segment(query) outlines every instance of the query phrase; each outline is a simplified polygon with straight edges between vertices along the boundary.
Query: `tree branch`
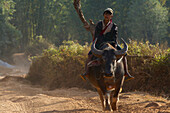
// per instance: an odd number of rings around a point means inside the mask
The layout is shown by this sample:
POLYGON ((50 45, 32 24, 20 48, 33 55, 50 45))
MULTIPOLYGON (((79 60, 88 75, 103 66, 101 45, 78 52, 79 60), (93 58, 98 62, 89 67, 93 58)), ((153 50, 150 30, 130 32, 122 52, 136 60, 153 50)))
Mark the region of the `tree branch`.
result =
POLYGON ((86 30, 91 32, 92 36, 93 37, 94 37, 95 27, 96 26, 92 20, 91 19, 89 20, 90 24, 87 22, 81 9, 81 7, 80 0, 74 0, 74 3, 73 4, 76 11, 79 16, 80 19, 84 25, 84 27, 86 30))

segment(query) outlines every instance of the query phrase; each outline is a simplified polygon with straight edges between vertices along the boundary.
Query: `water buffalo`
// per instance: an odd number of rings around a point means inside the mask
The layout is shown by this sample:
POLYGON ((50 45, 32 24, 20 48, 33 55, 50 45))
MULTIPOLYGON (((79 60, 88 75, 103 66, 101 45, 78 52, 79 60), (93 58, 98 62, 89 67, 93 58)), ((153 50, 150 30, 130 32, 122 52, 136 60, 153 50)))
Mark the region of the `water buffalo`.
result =
POLYGON ((118 95, 120 91, 123 84, 125 78, 124 75, 124 68, 123 64, 122 59, 126 53, 128 49, 128 47, 125 41, 122 39, 124 44, 124 48, 122 50, 118 50, 109 43, 104 43, 102 47, 99 49, 98 50, 95 46, 97 39, 93 42, 91 49, 93 55, 97 57, 98 58, 90 62, 96 62, 94 61, 100 62, 100 65, 94 65, 90 66, 92 63, 87 64, 91 67, 89 67, 89 73, 87 76, 87 77, 90 82, 97 90, 100 97, 101 103, 102 101, 102 106, 104 111, 108 111, 117 110, 117 104, 116 106, 118 99, 118 95))

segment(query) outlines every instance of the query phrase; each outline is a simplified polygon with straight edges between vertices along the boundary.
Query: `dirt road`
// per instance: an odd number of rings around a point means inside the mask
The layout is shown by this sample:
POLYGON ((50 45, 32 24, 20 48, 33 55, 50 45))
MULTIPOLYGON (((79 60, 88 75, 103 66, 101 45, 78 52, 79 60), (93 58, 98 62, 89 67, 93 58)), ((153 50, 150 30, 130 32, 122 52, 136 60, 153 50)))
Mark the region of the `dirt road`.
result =
MULTIPOLYGON (((64 89, 58 89, 51 91, 49 91, 44 88, 44 89, 39 86, 32 86, 29 82, 22 78, 24 75, 18 72, 14 71, 10 71, 10 74, 7 70, 2 69, 1 72, 4 71, 3 76, 7 75, 5 78, 1 76, 0 83, 0 113, 56 113, 60 112, 65 113, 98 113, 103 112, 102 109, 100 101, 97 93, 92 91, 81 89, 76 88, 64 89), (9 73, 5 74, 7 72, 6 71, 9 73)), ((170 113, 170 101, 164 98, 152 96, 146 93, 140 92, 129 92, 127 93, 121 93, 120 96, 120 100, 118 104, 118 106, 119 110, 114 113, 170 113)))

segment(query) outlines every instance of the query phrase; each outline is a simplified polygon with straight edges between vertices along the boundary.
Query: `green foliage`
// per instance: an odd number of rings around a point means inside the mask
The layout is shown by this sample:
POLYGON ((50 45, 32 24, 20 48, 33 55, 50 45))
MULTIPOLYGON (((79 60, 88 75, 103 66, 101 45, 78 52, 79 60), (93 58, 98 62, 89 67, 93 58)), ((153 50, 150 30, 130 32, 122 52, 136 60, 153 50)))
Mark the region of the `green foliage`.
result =
POLYGON ((14 4, 13 0, 1 0, 0 3, 0 19, 2 15, 4 18, 3 18, 5 22, 6 20, 6 22, 12 19, 12 16, 15 10, 14 8, 15 6, 15 2, 14 4))
POLYGON ((41 36, 36 36, 36 38, 31 41, 29 45, 25 48, 25 52, 27 55, 36 56, 41 55, 43 51, 44 50, 54 46, 54 45, 49 42, 44 38, 41 36))
POLYGON ((164 44, 161 45, 158 43, 154 45, 149 42, 150 41, 142 42, 143 41, 138 42, 136 41, 130 40, 130 43, 128 44, 129 48, 128 53, 130 55, 145 56, 149 56, 157 58, 160 58, 161 55, 162 57, 166 55, 167 53, 168 55, 167 48, 166 50, 167 46, 166 44, 162 45, 164 44))
POLYGON ((127 25, 129 36, 133 39, 137 39, 139 40, 144 39, 145 41, 148 40, 153 43, 159 42, 163 41, 163 40, 167 35, 168 19, 168 12, 167 8, 161 6, 161 4, 156 0, 142 0, 138 1, 134 0, 132 3, 132 4, 129 9, 127 19, 127 25))
MULTIPOLYGON (((78 40, 79 44, 84 44, 87 42, 91 42, 92 40, 91 34, 84 29, 83 25, 78 16, 74 8, 73 4, 73 0, 26 0, 0 0, 0 20, 1 24, 0 29, 1 34, 0 41, 3 46, 15 46, 18 47, 24 51, 24 49, 36 40, 37 36, 41 36, 50 42, 57 46, 61 45, 64 40, 78 40), (8 43, 3 40, 8 40, 8 43), (12 32, 15 32, 12 36, 12 32), (14 40, 14 42, 11 41, 14 40)), ((139 1, 133 0, 114 0, 116 1, 108 0, 104 1, 98 0, 81 0, 81 8, 85 16, 86 20, 93 19, 94 23, 97 23, 98 21, 103 19, 103 10, 108 7, 113 8, 114 10, 113 22, 117 24, 119 29, 118 37, 122 37, 127 40, 129 38, 141 40, 141 39, 150 41, 150 43, 154 44, 158 42, 161 43, 166 40, 167 40, 169 44, 170 39, 168 35, 170 27, 166 28, 169 25, 168 20, 168 15, 167 7, 169 10, 169 1, 165 0, 143 0, 139 1), (168 28, 168 34, 167 30, 168 28)), ((6 49, 11 47, 5 47, 6 49)))
POLYGON ((72 41, 63 41, 63 45, 60 46, 56 48, 50 48, 44 51, 43 55, 45 55, 46 57, 46 55, 50 58, 54 60, 54 62, 62 62, 64 60, 72 58, 73 59, 75 58, 84 56, 86 53, 87 55, 87 53, 89 49, 87 45, 87 44, 83 46, 76 42, 72 41))
POLYGON ((116 4, 113 6, 115 13, 114 12, 113 22, 115 22, 118 26, 118 37, 124 38, 126 41, 130 36, 128 35, 127 20, 127 19, 129 8, 131 5, 132 0, 116 0, 116 4))
POLYGON ((168 1, 166 0, 159 0, 159 1, 163 7, 166 3, 168 1))
POLYGON ((155 59, 154 66, 156 64, 157 65, 161 65, 159 64, 164 65, 170 66, 170 53, 169 55, 170 51, 170 47, 169 49, 165 50, 165 52, 161 54, 156 56, 156 61, 155 59))
POLYGON ((67 25, 66 25, 68 18, 68 10, 67 5, 72 2, 68 0, 50 0, 52 1, 46 0, 32 0, 34 1, 26 0, 14 0, 16 4, 16 11, 14 14, 14 18, 11 22, 21 31, 24 37, 22 41, 22 46, 25 46, 31 42, 33 38, 36 38, 36 36, 40 36, 41 35, 45 38, 46 38, 52 42, 57 45, 62 43, 62 41, 67 39, 69 36, 69 32, 67 29, 67 25))
POLYGON ((0 55, 5 55, 6 53, 8 54, 12 52, 14 52, 12 51, 16 48, 19 48, 19 43, 21 38, 21 34, 18 30, 17 31, 15 27, 10 24, 6 22, 5 23, 1 22, 0 23, 0 27, 1 25, 0 30, 0 55))
POLYGON ((17 30, 13 25, 9 23, 9 19, 10 21, 15 10, 14 9, 14 2, 11 0, 1 0, 0 3, 0 56, 10 56, 10 54, 11 54, 15 51, 17 50, 13 50, 17 48, 18 50, 19 46, 20 40, 22 36, 20 31, 17 30))

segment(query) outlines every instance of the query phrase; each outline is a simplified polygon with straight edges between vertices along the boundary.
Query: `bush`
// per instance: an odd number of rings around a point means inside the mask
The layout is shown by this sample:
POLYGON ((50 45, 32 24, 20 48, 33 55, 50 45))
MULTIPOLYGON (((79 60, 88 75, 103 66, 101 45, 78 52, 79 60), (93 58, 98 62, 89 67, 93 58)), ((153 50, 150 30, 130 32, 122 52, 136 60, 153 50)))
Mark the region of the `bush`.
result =
MULTIPOLYGON (((71 41, 64 41, 62 45, 60 47, 56 47, 50 48, 44 51, 42 56, 39 56, 35 57, 31 66, 28 74, 26 78, 32 82, 34 84, 39 84, 50 89, 60 88, 65 87, 76 87, 90 89, 95 89, 88 83, 83 81, 79 76, 84 70, 85 61, 87 57, 87 54, 89 50, 89 48, 87 44, 83 46, 78 44, 77 42, 71 41)), ((129 45, 129 49, 128 54, 131 55, 138 55, 139 57, 128 57, 129 70, 132 75, 135 76, 135 80, 129 81, 130 82, 125 82, 124 91, 133 91, 135 90, 153 92, 159 94, 163 93, 168 94, 170 90, 170 84, 168 80, 170 79, 170 73, 169 69, 170 65, 170 61, 168 53, 170 49, 166 50, 162 50, 159 45, 150 45, 149 42, 144 43, 142 42, 138 43, 135 41, 131 41, 129 45), (156 57, 147 58, 141 57, 139 56, 143 56, 145 55, 156 56, 156 57), (162 54, 162 57, 157 57, 157 56, 161 56, 162 54)))
POLYGON ((169 84, 170 76, 170 68, 169 70, 170 64, 170 57, 169 52, 170 54, 170 49, 166 49, 166 44, 162 45, 158 45, 160 44, 158 43, 155 45, 150 44, 148 41, 144 43, 143 42, 131 41, 130 41, 128 54, 131 55, 135 55, 140 57, 128 57, 128 61, 130 73, 134 76, 135 76, 135 80, 130 81, 126 83, 126 81, 124 87, 124 91, 135 91, 133 90, 145 91, 159 95, 161 95, 168 94, 170 97, 170 82, 169 84))
POLYGON ((138 42, 133 40, 130 40, 130 43, 128 45, 129 48, 128 53, 130 55, 145 56, 149 56, 156 57, 156 58, 160 56, 164 56, 168 53, 166 52, 167 50, 167 45, 166 43, 161 45, 158 43, 154 44, 156 45, 150 44, 150 43, 149 41, 143 42, 142 41, 138 42))
POLYGON ((31 66, 27 77, 25 78, 29 80, 34 84, 39 84, 50 89, 53 89, 61 87, 85 87, 83 88, 91 86, 90 85, 83 82, 83 81, 79 76, 84 70, 84 63, 87 57, 87 53, 89 49, 87 45, 87 44, 83 46, 79 45, 77 42, 69 41, 65 41, 62 43, 64 44, 59 47, 55 47, 44 50, 43 55, 41 56, 34 57, 33 62, 31 66))

